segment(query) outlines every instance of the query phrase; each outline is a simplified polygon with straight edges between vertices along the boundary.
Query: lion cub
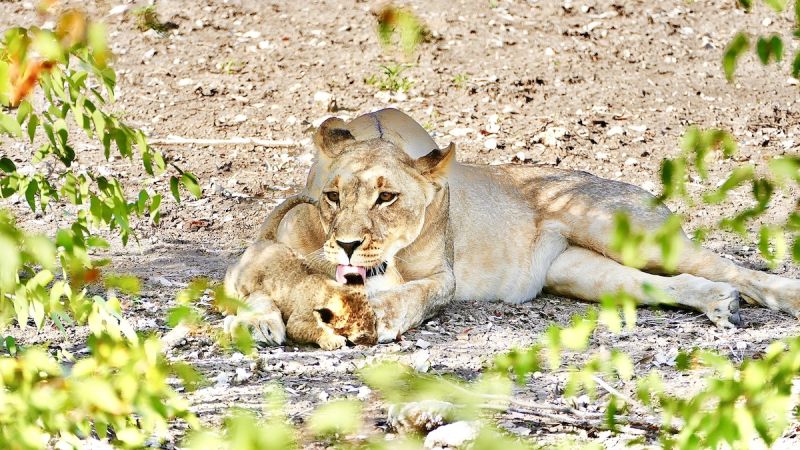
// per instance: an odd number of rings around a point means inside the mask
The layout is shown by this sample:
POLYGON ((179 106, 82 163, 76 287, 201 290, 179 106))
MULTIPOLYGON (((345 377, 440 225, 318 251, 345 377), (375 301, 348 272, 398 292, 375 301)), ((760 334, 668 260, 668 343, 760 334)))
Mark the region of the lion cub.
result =
POLYGON ((289 247, 277 242, 275 237, 278 226, 287 212, 300 203, 315 203, 307 196, 295 196, 286 200, 273 211, 267 219, 259 234, 259 240, 249 247, 236 263, 228 269, 225 279, 225 288, 228 293, 247 300, 248 309, 256 312, 248 314, 247 310, 226 318, 225 327, 228 332, 244 322, 252 327, 258 341, 282 344, 287 336, 297 342, 318 344, 322 349, 329 350, 340 348, 348 342, 370 345, 377 343, 376 318, 367 298, 363 285, 343 285, 336 282, 323 272, 312 267, 289 247), (274 282, 276 273, 280 274, 281 283, 274 282), (303 301, 291 301, 300 297, 303 301))

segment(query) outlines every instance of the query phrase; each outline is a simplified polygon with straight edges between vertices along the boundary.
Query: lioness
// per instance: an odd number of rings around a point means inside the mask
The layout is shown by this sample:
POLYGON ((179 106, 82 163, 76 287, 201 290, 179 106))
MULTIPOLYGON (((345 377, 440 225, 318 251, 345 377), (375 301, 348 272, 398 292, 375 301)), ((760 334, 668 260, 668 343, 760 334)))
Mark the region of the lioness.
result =
MULTIPOLYGON (((610 246, 614 213, 625 210, 635 226, 655 231, 671 213, 665 206, 653 207, 653 195, 631 184, 598 178, 587 173, 542 166, 478 166, 456 163, 454 144, 441 150, 419 124, 398 110, 386 109, 361 116, 348 123, 334 117, 323 122, 313 138, 318 151, 303 194, 319 200, 317 206, 301 205, 289 212, 278 230, 277 241, 295 252, 278 251, 259 262, 272 268, 264 273, 274 290, 265 294, 276 301, 284 295, 300 301, 314 296, 319 287, 329 295, 347 290, 347 277, 363 279, 377 318, 378 341, 387 342, 432 316, 440 308, 454 300, 502 300, 517 304, 534 298, 543 290, 593 302, 606 292, 627 291, 644 305, 658 302, 641 288, 646 283, 666 291, 678 304, 702 311, 719 327, 733 327, 740 324, 739 305, 740 293, 749 301, 798 316, 800 309, 800 281, 742 268, 686 240, 674 277, 651 274, 665 271, 659 249, 648 249, 648 262, 642 270, 624 266, 610 246), (287 278, 282 268, 310 262, 322 265, 319 274, 309 275, 309 282, 298 286, 296 277, 287 278)), ((273 341, 281 342, 280 327, 269 321, 263 301, 251 302, 252 312, 245 320, 257 329, 264 325, 273 332, 273 341)))

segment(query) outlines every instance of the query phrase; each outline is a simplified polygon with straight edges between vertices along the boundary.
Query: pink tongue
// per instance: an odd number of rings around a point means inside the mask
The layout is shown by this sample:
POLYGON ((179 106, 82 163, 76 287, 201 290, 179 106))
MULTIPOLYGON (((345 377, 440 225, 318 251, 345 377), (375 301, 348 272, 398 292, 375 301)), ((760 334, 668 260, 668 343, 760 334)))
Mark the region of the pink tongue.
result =
POLYGON ((358 266, 344 265, 337 265, 336 272, 336 281, 342 284, 346 284, 347 282, 346 275, 356 274, 361 275, 362 281, 366 282, 366 268, 358 266))

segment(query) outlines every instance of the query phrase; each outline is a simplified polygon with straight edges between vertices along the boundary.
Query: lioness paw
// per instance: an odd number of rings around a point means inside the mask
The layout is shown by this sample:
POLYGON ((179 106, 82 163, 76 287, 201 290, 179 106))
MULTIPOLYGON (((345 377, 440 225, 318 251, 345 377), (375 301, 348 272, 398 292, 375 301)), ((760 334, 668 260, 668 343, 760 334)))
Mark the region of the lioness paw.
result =
POLYGON ((324 332, 320 337, 317 342, 321 349, 326 350, 333 350, 341 348, 346 345, 346 338, 343 336, 336 335, 328 332, 324 332))
MULTIPOLYGON (((734 328, 742 326, 743 322, 739 311, 740 303, 740 295, 738 291, 728 285, 729 289, 723 289, 723 293, 719 295, 716 300, 709 302, 706 316, 720 328, 734 328)), ((724 283, 717 283, 724 285, 724 283)))
POLYGON ((265 313, 244 313, 225 317, 223 324, 223 328, 226 334, 231 335, 239 327, 247 327, 250 332, 254 342, 269 345, 281 345, 285 343, 286 339, 286 327, 279 312, 273 311, 265 313))

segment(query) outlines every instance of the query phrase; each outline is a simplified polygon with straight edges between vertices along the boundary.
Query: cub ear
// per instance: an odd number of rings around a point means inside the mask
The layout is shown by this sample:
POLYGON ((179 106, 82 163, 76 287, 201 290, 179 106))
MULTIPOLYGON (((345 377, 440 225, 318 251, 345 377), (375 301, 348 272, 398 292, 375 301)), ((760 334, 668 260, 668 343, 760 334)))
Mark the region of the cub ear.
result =
POLYGON ((455 144, 451 143, 444 149, 435 149, 426 155, 418 159, 414 162, 416 168, 425 176, 436 182, 446 177, 449 170, 455 157, 455 144))
POLYGON ((341 152, 343 144, 356 140, 351 133, 346 127, 346 123, 343 120, 333 117, 326 120, 320 125, 315 134, 313 140, 317 148, 324 154, 332 158, 341 152))
POLYGON ((313 311, 315 317, 320 323, 325 324, 329 324, 333 321, 334 313, 330 309, 326 308, 320 308, 313 311))

